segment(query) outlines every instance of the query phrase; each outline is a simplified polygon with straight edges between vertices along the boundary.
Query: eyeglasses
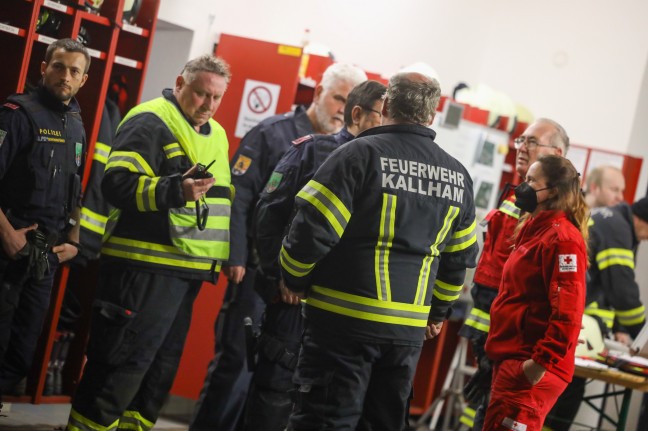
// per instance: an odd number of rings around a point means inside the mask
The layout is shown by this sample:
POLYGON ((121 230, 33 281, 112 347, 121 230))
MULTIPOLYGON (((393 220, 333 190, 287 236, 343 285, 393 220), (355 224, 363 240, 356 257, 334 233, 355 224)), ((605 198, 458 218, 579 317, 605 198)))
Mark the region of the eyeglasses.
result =
POLYGON ((528 151, 532 151, 539 147, 547 147, 558 148, 557 146, 553 145, 540 144, 535 138, 531 137, 520 136, 514 140, 514 145, 516 149, 520 149, 525 142, 527 147, 528 151))
POLYGON ((382 117, 382 113, 381 112, 371 108, 363 107, 361 105, 361 107, 363 110, 372 112, 377 114, 381 117, 382 117))

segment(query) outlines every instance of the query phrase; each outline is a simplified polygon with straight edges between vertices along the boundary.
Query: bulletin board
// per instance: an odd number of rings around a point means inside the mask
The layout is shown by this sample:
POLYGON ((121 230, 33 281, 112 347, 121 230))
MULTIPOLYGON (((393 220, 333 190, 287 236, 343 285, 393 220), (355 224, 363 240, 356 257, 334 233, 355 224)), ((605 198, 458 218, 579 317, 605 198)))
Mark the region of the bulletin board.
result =
POLYGON ((436 133, 435 142, 443 149, 463 164, 471 175, 473 182, 475 204, 478 222, 496 205, 505 156, 508 151, 509 135, 502 131, 464 120, 459 123, 457 127, 446 127, 442 126, 443 118, 438 114, 432 126, 436 133))

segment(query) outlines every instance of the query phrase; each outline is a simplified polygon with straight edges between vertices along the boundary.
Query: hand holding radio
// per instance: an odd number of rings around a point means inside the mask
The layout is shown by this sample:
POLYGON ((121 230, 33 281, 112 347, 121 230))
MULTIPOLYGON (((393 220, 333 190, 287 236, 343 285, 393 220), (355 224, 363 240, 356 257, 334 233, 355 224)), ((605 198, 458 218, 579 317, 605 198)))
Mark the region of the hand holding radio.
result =
POLYGON ((215 180, 213 176, 208 170, 214 162, 213 160, 208 166, 198 163, 182 175, 182 187, 185 200, 190 201, 196 201, 206 194, 213 184, 214 184, 215 180))

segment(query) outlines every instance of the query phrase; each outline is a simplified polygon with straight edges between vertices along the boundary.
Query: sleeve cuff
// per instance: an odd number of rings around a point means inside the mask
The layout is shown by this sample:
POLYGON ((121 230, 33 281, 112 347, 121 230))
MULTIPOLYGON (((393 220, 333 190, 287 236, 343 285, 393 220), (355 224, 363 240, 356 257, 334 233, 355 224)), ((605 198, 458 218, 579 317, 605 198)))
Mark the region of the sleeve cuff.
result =
POLYGON ((168 196, 171 209, 172 208, 179 208, 185 206, 186 203, 182 187, 182 177, 179 173, 167 177, 169 182, 169 189, 168 196))

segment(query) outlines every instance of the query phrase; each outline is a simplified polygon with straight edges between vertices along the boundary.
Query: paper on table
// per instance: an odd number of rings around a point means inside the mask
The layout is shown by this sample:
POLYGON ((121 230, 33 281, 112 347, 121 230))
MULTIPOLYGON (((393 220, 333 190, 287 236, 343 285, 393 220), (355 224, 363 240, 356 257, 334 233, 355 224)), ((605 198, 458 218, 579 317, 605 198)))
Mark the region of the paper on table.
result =
POLYGON ((601 369, 601 370, 610 368, 607 365, 597 362, 593 360, 577 357, 575 359, 575 364, 578 366, 594 369, 601 369))
POLYGON ((629 362, 630 363, 638 365, 644 367, 648 367, 648 358, 645 358, 641 356, 632 356, 628 354, 624 353, 617 355, 618 360, 619 359, 624 360, 629 362))

